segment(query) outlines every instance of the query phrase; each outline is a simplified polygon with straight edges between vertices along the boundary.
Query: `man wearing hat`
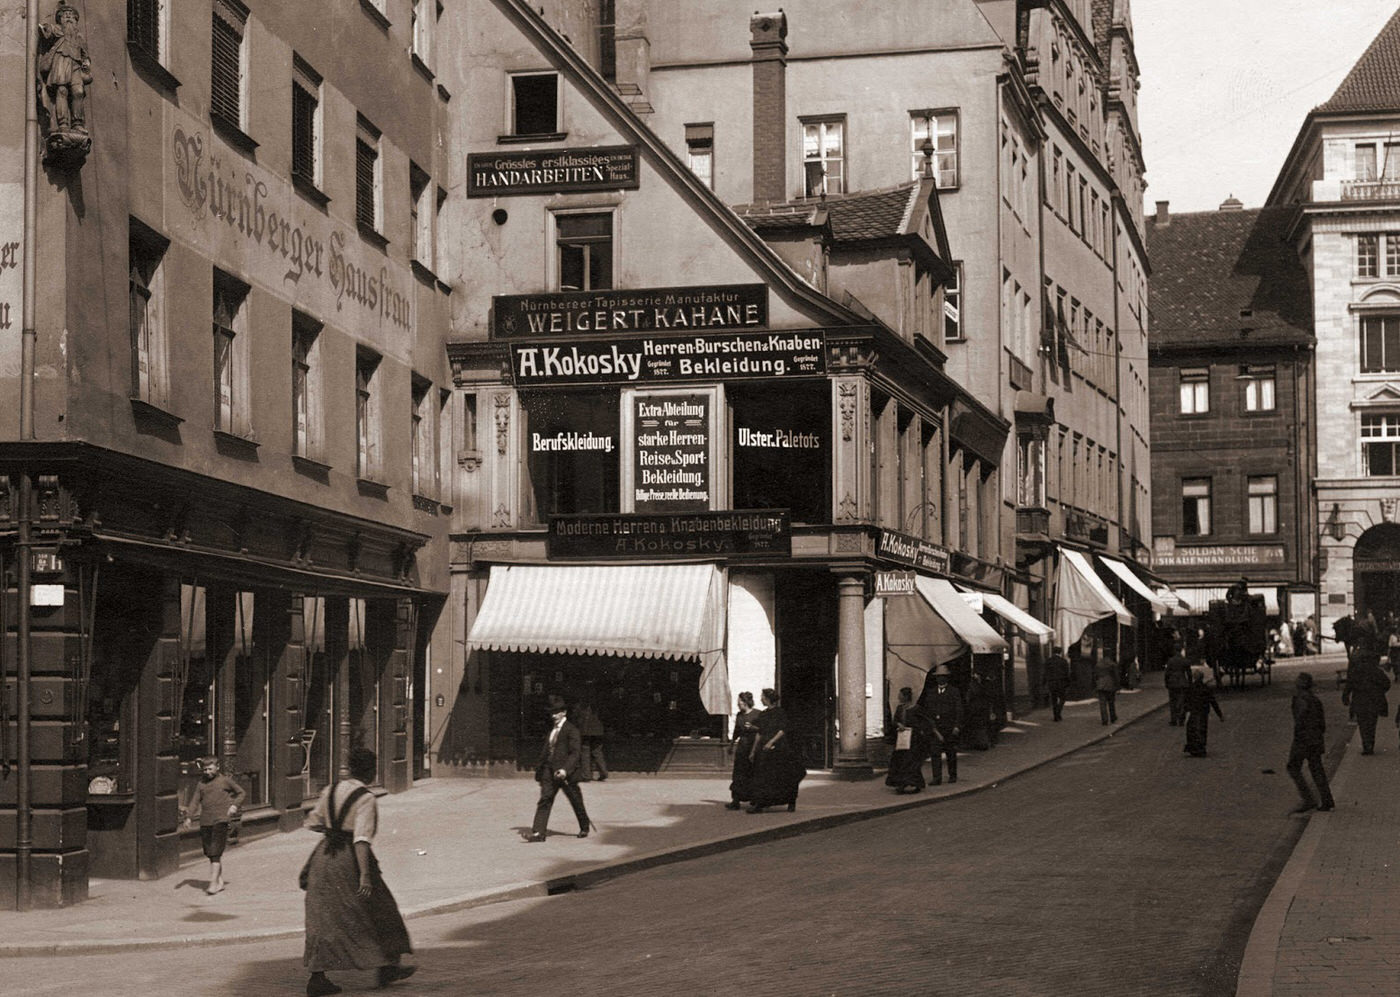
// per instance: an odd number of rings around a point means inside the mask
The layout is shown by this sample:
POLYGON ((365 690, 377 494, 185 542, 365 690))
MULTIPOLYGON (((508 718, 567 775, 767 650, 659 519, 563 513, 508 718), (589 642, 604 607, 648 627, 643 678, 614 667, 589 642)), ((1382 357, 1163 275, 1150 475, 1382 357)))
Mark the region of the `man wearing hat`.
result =
POLYGON ((934 685, 932 689, 925 692, 923 707, 932 720, 934 734, 931 755, 933 776, 931 783, 938 786, 942 781, 942 760, 946 757, 950 783, 957 783, 957 755, 958 739, 963 723, 963 702, 960 692, 951 683, 950 671, 947 665, 939 664, 933 673, 934 685))
POLYGON ((562 696, 551 694, 548 699, 552 725, 541 754, 535 777, 540 786, 540 794, 531 831, 525 839, 529 842, 541 842, 546 840, 549 817, 556 794, 562 790, 572 806, 579 825, 578 838, 587 838, 592 826, 585 808, 580 786, 581 736, 577 727, 568 720, 567 704, 562 696))

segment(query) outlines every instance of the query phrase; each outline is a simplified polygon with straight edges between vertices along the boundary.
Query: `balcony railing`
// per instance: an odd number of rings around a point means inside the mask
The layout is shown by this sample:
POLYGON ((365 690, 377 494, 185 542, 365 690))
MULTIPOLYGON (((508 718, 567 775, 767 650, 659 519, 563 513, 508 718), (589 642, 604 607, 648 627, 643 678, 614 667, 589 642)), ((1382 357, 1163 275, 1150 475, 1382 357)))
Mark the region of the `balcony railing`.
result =
POLYGON ((1383 201, 1400 200, 1400 180, 1392 179, 1383 179, 1379 180, 1341 180, 1341 200, 1383 201))

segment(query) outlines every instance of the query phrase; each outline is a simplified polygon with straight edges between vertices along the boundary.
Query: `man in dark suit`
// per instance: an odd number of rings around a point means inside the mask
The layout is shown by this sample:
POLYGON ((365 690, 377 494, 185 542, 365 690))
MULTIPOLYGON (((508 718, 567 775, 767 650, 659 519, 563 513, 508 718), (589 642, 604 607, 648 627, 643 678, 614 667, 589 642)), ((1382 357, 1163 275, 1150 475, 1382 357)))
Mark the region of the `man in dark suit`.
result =
POLYGON ((946 757, 949 783, 957 783, 957 750, 964 717, 964 706, 961 694, 951 683, 950 670, 947 665, 938 665, 934 672, 934 688, 925 692, 923 706, 925 712, 932 719, 933 739, 931 756, 933 777, 930 784, 939 785, 942 781, 943 761, 946 757))
POLYGON ((1298 789, 1302 801, 1293 813, 1302 813, 1315 809, 1327 811, 1334 809, 1334 803, 1323 764, 1325 745, 1325 719, 1323 707, 1313 690, 1314 682, 1310 672, 1300 672, 1297 677, 1292 706, 1294 732, 1287 769, 1298 789), (1306 761, 1317 788, 1320 801, 1313 794, 1302 775, 1302 768, 1306 761))
POLYGON ((581 753, 581 737, 579 729, 567 719, 567 705, 561 696, 551 695, 550 710, 553 723, 536 768, 535 777, 540 786, 540 794, 531 831, 526 840, 530 842, 540 842, 546 839, 548 821, 555 797, 561 789, 570 802, 579 823, 578 838, 587 837, 591 828, 579 784, 581 753))
POLYGON ((1381 668, 1379 656, 1373 648, 1359 648, 1353 652, 1347 675, 1343 697, 1343 703, 1349 706, 1358 723, 1363 755, 1373 755, 1377 722, 1378 718, 1388 714, 1388 704, 1385 693, 1390 689, 1390 681, 1381 668))
POLYGON ((1071 675, 1069 662, 1063 655, 1059 646, 1053 646, 1051 655, 1045 660, 1043 667, 1044 681, 1053 711, 1053 720, 1057 722, 1061 721, 1063 708, 1065 704, 1071 675))

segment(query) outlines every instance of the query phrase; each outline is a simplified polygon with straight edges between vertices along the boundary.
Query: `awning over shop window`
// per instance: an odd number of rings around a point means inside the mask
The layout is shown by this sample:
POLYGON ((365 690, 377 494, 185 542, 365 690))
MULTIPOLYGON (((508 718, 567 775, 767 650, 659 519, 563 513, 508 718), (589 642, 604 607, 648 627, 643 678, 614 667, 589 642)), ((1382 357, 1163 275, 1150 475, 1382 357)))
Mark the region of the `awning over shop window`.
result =
POLYGON ((1079 640, 1087 626, 1096 621, 1114 615, 1120 623, 1131 626, 1136 622, 1134 617, 1108 589, 1081 552, 1059 547, 1059 556, 1056 571, 1056 592, 1054 618, 1054 628, 1057 644, 1065 649, 1079 640))
POLYGON ((1100 556, 1099 560, 1130 589, 1147 601, 1156 615, 1168 612, 1168 605, 1153 592, 1149 586, 1138 577, 1128 565, 1118 559, 1100 556))
MULTIPOLYGON (((1209 602, 1214 601, 1222 601, 1226 599, 1227 586, 1198 586, 1196 587, 1179 587, 1173 591, 1187 604, 1189 613, 1196 615, 1206 615, 1209 611, 1209 602)), ((1277 588, 1272 586, 1249 586, 1249 594, 1254 595, 1263 595, 1265 602, 1266 615, 1278 615, 1280 611, 1277 588)))
POLYGON ((1191 612, 1191 605, 1175 590, 1169 586, 1163 585, 1156 588, 1156 593, 1168 607, 1168 614, 1178 614, 1191 612))
POLYGON ((568 653, 699 660, 702 667, 700 696, 708 712, 726 716, 731 706, 723 646, 725 591, 724 574, 711 564, 690 565, 544 566, 496 566, 491 569, 485 597, 467 640, 468 648, 535 653, 568 653))
POLYGON ((976 612, 981 612, 983 608, 993 612, 1012 625, 1022 631, 1026 638, 1037 643, 1044 643, 1053 632, 1052 628, 1038 620, 1027 612, 999 594, 977 591, 965 591, 960 594, 964 601, 976 612))
POLYGON ((973 653, 1002 653, 1008 649, 1008 643, 968 605, 949 581, 920 575, 915 577, 915 586, 919 593, 947 623, 973 653))

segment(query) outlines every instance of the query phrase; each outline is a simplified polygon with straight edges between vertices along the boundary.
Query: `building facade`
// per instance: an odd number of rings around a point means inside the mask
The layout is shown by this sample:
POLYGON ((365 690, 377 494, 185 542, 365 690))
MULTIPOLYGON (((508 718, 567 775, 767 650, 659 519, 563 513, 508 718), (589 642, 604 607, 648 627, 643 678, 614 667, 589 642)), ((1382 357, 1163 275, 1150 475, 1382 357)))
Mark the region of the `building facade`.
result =
POLYGON ((447 591, 446 551, 450 477, 443 475, 450 379, 443 349, 450 289, 436 278, 436 210, 446 166, 441 135, 451 96, 432 81, 431 32, 407 0, 335 6, 312 19, 287 4, 230 0, 41 4, 42 30, 25 36, 22 3, 6 3, 5 93, 32 93, 22 58, 27 42, 39 44, 42 162, 33 174, 34 226, 24 225, 24 102, 5 105, 5 205, 17 243, 32 253, 32 295, 8 272, 2 294, 13 331, 0 346, 0 392, 13 402, 0 413, 0 545, 5 591, 5 778, 0 779, 0 895, 33 906, 61 906, 84 898, 89 877, 150 878, 175 870, 181 846, 180 810, 200 756, 215 756, 248 791, 244 832, 300 826, 303 805, 340 772, 352 744, 374 748, 387 790, 407 789, 423 758, 414 690, 426 684, 426 640, 447 591), (20 337, 20 313, 32 308, 33 334, 20 337))
POLYGON ((1400 530, 1396 522, 1400 483, 1394 438, 1400 427, 1400 361, 1393 344, 1400 328, 1400 217, 1400 147, 1393 140, 1400 116, 1400 14, 1389 21, 1328 100, 1308 114, 1266 204, 1295 212, 1289 235, 1311 283, 1312 318, 1316 342, 1316 402, 1317 452, 1315 499, 1322 632, 1330 637, 1333 623, 1342 616, 1371 611, 1379 621, 1400 610, 1400 530))
POLYGON ((1164 201, 1148 225, 1148 243, 1154 265, 1150 288, 1154 566, 1184 604, 1174 606, 1174 616, 1200 617, 1242 577, 1262 596, 1274 624, 1303 620, 1317 612, 1317 590, 1313 573, 1317 545, 1312 490, 1315 442, 1310 283, 1289 237, 1297 214, 1289 206, 1246 210, 1233 198, 1214 211, 1173 215, 1164 201))

